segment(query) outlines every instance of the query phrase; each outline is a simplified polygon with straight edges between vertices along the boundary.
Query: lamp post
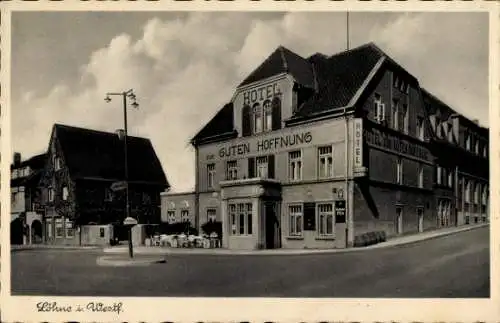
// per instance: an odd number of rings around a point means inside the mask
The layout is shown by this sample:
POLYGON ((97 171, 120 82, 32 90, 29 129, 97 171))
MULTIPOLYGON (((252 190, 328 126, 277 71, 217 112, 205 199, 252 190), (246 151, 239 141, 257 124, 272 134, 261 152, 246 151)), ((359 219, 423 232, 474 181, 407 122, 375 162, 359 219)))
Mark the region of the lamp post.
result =
MULTIPOLYGON (((128 100, 132 100, 131 106, 137 109, 139 105, 136 101, 136 97, 132 89, 129 90, 122 92, 107 92, 105 100, 108 103, 112 101, 111 96, 118 96, 122 97, 123 102, 124 124, 124 176, 126 201, 126 205, 125 209, 126 215, 125 220, 129 220, 130 216, 129 192, 128 177, 128 163, 127 140, 128 129, 127 124, 127 106, 128 100)), ((129 252, 130 257, 133 258, 132 233, 131 231, 132 227, 131 225, 127 225, 129 228, 128 238, 129 252)))

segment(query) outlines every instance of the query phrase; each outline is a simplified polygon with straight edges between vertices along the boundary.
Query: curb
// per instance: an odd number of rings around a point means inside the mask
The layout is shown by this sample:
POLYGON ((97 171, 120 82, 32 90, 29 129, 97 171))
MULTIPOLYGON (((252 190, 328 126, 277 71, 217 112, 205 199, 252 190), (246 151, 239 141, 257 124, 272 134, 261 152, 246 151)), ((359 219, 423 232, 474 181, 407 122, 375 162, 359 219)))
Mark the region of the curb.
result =
POLYGON ((152 256, 147 257, 129 258, 121 256, 102 256, 97 258, 96 262, 98 266, 118 267, 133 266, 147 266, 155 264, 165 263, 166 261, 165 257, 150 257, 152 256))
MULTIPOLYGON (((170 256, 175 255, 200 255, 215 256, 219 255, 230 256, 246 256, 250 255, 267 256, 281 256, 321 254, 334 254, 343 253, 360 252, 377 249, 390 248, 414 244, 420 242, 439 238, 454 234, 473 230, 489 226, 489 224, 483 224, 470 227, 465 227, 454 231, 444 232, 438 232, 434 235, 419 237, 418 233, 413 240, 394 242, 388 241, 373 245, 364 247, 343 249, 313 249, 279 250, 275 249, 271 251, 259 250, 238 251, 225 249, 170 249, 166 248, 148 249, 150 247, 142 247, 135 249, 135 253, 139 255, 149 256, 158 255, 170 256)), ((128 248, 104 248, 103 253, 111 255, 121 255, 128 252, 128 248)))

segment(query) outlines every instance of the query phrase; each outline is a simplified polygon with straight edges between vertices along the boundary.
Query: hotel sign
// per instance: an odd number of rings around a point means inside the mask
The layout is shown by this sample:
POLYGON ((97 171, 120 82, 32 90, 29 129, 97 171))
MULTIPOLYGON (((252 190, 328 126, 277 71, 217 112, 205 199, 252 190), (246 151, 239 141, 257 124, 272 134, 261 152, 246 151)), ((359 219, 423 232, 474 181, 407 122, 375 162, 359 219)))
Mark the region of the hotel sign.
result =
POLYGON ((429 156, 427 151, 423 147, 400 138, 394 135, 389 134, 376 129, 364 129, 364 135, 368 144, 390 150, 395 152, 412 156, 419 159, 428 160, 429 156))
POLYGON ((220 158, 240 156, 243 156, 253 152, 265 152, 272 151, 295 146, 297 145, 310 143, 313 140, 311 132, 302 132, 302 133, 283 135, 270 138, 262 139, 256 141, 230 145, 220 148, 218 154, 220 158))
POLYGON ((275 96, 282 94, 278 84, 279 83, 271 84, 251 89, 243 93, 243 105, 253 105, 254 103, 263 101, 267 99, 271 99, 275 96))
POLYGON ((363 130, 362 119, 355 119, 354 122, 354 168, 359 168, 363 166, 363 157, 362 153, 363 153, 362 149, 363 141, 363 130))

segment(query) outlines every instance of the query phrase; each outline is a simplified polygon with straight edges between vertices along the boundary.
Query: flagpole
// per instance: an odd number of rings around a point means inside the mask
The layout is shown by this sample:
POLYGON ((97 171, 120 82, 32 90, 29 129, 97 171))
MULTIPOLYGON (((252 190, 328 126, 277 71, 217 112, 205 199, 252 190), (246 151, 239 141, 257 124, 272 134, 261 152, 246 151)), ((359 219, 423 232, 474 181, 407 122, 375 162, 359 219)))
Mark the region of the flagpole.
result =
POLYGON ((346 18, 346 23, 347 27, 346 29, 347 35, 346 33, 347 50, 351 49, 350 48, 349 37, 349 11, 347 11, 346 18))

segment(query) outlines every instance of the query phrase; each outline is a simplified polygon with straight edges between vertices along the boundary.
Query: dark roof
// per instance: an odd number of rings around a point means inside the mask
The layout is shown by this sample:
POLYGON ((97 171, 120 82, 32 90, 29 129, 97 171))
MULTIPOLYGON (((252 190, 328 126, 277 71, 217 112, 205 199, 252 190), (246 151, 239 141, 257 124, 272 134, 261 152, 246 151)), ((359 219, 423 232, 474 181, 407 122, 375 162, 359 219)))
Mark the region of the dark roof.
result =
POLYGON ((433 94, 426 90, 422 88, 423 100, 425 104, 425 108, 427 109, 429 114, 434 114, 438 109, 441 115, 446 121, 450 116, 455 115, 465 121, 468 127, 473 127, 477 129, 483 136, 489 137, 489 129, 480 125, 475 121, 471 120, 463 115, 458 113, 447 104, 433 94))
MULTIPOLYGON (((306 59, 281 46, 277 49, 254 71, 239 85, 242 86, 284 72, 292 74, 299 85, 311 90, 302 91, 301 105, 288 121, 301 120, 320 113, 327 113, 347 106, 361 87, 377 64, 382 58, 386 58, 397 70, 402 68, 372 42, 364 45, 330 56, 319 53, 313 55, 306 59)), ((208 136, 214 136, 234 129, 232 106, 231 112, 227 111, 217 115, 195 137, 199 140, 208 136)), ((223 109, 230 109, 226 105, 223 109)))
POLYGON ((317 53, 307 59, 314 65, 318 87, 317 92, 299 108, 294 117, 303 117, 314 114, 347 106, 350 101, 361 86, 377 63, 384 55, 382 51, 372 43, 365 45, 328 57, 317 53))
POLYGON ((21 162, 18 166, 11 165, 11 169, 18 169, 26 167, 29 167, 32 171, 29 176, 23 177, 18 177, 11 180, 11 187, 25 186, 29 186, 31 185, 36 186, 40 178, 40 175, 43 170, 45 163, 47 155, 45 154, 40 154, 32 157, 26 160, 21 162))
POLYGON ((312 68, 308 61, 299 55, 280 45, 269 57, 246 78, 240 83, 239 87, 282 73, 288 73, 292 75, 299 84, 310 88, 314 88, 314 76, 312 68))
POLYGON ((233 115, 233 103, 226 103, 217 113, 196 135, 191 142, 194 143, 201 139, 204 139, 223 134, 234 134, 233 115))
MULTIPOLYGON (((93 179, 124 180, 124 142, 118 138, 117 134, 63 125, 55 124, 54 130, 62 151, 64 161, 68 168, 71 177, 75 179, 93 179)), ((161 165, 150 140, 143 138, 127 136, 129 182, 140 182, 165 186, 169 186, 161 165)))

